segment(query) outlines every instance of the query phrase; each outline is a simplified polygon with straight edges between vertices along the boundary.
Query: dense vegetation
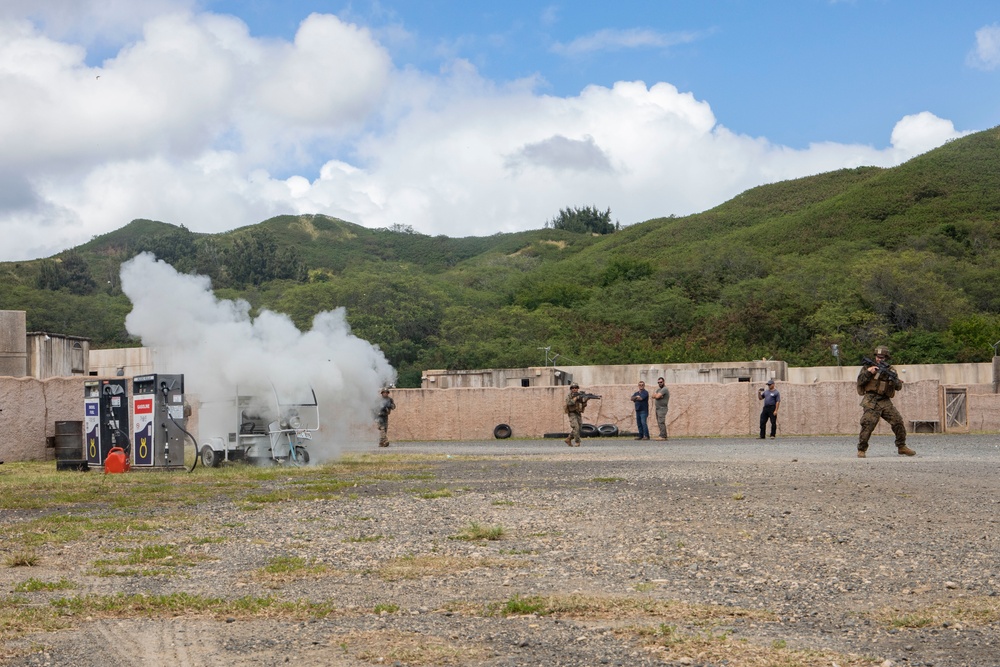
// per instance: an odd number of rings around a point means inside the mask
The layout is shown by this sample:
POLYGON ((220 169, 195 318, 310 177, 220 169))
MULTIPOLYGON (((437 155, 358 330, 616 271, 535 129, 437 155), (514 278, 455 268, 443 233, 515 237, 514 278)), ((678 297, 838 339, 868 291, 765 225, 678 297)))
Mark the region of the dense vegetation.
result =
POLYGON ((255 307, 285 312, 305 329, 316 312, 344 305, 356 334, 379 345, 399 371, 401 386, 418 385, 421 369, 543 365, 545 346, 564 363, 659 363, 777 358, 795 365, 835 365, 830 346, 837 343, 844 363, 853 364, 878 341, 891 345, 897 363, 989 361, 1000 333, 1000 131, 994 129, 959 139, 893 169, 857 168, 754 188, 714 209, 689 217, 657 219, 611 230, 609 210, 566 209, 538 230, 485 237, 452 238, 419 234, 406 225, 376 231, 324 216, 282 216, 224 234, 204 235, 164 223, 140 220, 49 259, 0 264, 0 309, 26 309, 29 328, 91 337, 95 347, 133 345, 122 324, 130 306, 118 287, 118 266, 140 251, 150 250, 182 271, 209 275, 220 297, 246 299, 255 307))

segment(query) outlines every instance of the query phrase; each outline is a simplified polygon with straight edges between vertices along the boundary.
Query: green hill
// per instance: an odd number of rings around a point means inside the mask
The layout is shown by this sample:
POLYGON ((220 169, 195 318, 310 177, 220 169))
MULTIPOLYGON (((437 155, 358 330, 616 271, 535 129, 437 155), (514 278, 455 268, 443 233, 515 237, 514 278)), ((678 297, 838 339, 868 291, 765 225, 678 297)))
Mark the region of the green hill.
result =
POLYGON ((482 237, 454 238, 418 234, 404 226, 378 231, 322 215, 281 216, 222 234, 202 235, 166 223, 140 220, 46 260, 0 264, 0 308, 28 310, 29 328, 89 336, 97 347, 131 344, 122 324, 130 306, 117 287, 120 263, 146 249, 183 271, 209 274, 220 297, 245 297, 253 306, 287 313, 304 329, 317 311, 344 306, 355 333, 380 345, 400 372, 403 386, 418 384, 420 369, 540 365, 544 359, 538 347, 550 347, 566 363, 652 363, 779 358, 794 364, 835 364, 829 346, 838 343, 845 363, 852 363, 878 341, 892 345, 898 363, 988 361, 1000 336, 1000 161, 1000 131, 992 129, 951 142, 895 168, 848 169, 754 188, 709 211, 681 218, 654 219, 602 236, 547 229, 482 237))

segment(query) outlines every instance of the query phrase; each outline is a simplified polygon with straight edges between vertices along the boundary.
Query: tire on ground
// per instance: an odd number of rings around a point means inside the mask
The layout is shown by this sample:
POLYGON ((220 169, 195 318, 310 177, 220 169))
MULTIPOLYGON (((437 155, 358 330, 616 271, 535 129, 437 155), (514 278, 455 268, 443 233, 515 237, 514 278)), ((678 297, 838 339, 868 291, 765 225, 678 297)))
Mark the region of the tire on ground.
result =
POLYGON ((512 431, 511 427, 508 424, 502 423, 496 426, 493 431, 493 434, 496 439, 506 439, 512 436, 512 431))
POLYGON ((601 434, 597 426, 587 423, 581 424, 581 437, 599 437, 601 434))
POLYGON ((570 434, 566 432, 554 432, 550 433, 545 433, 542 437, 549 439, 563 439, 568 438, 570 434))
POLYGON ((597 429, 601 436, 608 437, 613 437, 619 435, 619 430, 617 426, 613 424, 604 424, 597 427, 597 429))

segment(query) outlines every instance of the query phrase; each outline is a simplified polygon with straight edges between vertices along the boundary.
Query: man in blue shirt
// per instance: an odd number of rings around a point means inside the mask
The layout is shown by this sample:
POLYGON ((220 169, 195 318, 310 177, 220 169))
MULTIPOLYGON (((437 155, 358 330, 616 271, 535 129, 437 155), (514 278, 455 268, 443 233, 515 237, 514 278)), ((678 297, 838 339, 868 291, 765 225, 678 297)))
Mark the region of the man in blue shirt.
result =
POLYGON ((760 439, 765 439, 765 432, 768 421, 770 421, 770 438, 776 438, 776 417, 780 403, 780 393, 775 388, 775 384, 773 378, 767 381, 767 389, 758 389, 758 394, 759 400, 764 400, 763 409, 760 416, 760 439))
POLYGON ((632 394, 631 399, 635 404, 636 418, 638 433, 636 440, 650 440, 647 422, 649 409, 649 395, 645 387, 645 383, 641 381, 638 384, 638 390, 632 394))

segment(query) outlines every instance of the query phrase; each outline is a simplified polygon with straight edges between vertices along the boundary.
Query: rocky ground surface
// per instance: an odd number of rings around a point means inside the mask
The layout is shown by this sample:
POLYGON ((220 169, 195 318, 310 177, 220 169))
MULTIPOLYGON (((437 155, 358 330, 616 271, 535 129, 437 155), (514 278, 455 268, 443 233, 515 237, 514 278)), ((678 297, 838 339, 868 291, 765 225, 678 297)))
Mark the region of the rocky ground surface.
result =
MULTIPOLYGON (((69 614, 70 628, 12 638, 0 647, 0 665, 71 665, 78 667, 241 665, 899 665, 952 667, 1000 665, 1000 439, 993 436, 912 436, 916 458, 899 457, 886 436, 874 440, 867 460, 856 459, 850 438, 637 441, 607 438, 585 440, 582 448, 567 448, 559 441, 499 441, 468 443, 404 443, 370 453, 386 462, 385 475, 367 475, 336 495, 271 502, 235 502, 230 496, 198 501, 188 516, 171 507, 159 518, 155 541, 175 546, 183 565, 165 570, 96 575, 94 561, 121 551, 121 536, 110 533, 43 552, 34 568, 0 567, 5 596, 29 576, 45 582, 67 578, 80 588, 29 594, 41 606, 60 596, 181 593, 216 598, 267 598, 332 607, 329 613, 147 613, 69 614)), ((278 476, 257 492, 280 494, 297 482, 278 476)), ((0 524, 7 532, 31 512, 5 512, 0 524)))

